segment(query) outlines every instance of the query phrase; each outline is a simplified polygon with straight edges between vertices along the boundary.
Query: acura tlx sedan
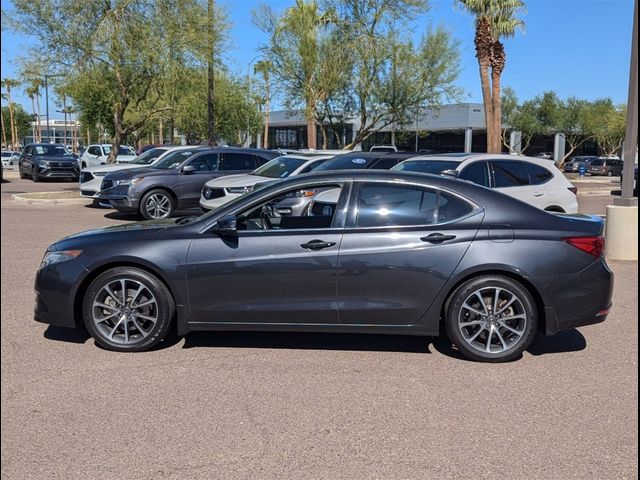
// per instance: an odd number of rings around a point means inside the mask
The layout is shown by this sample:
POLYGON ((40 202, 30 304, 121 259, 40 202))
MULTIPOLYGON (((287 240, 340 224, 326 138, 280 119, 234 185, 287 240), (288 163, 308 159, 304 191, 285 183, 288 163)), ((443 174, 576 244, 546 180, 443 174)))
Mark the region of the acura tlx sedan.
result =
POLYGON ((99 345, 117 351, 143 351, 161 342, 174 323, 180 336, 195 330, 247 330, 379 333, 437 336, 444 330, 457 349, 470 359, 495 362, 516 359, 530 345, 538 331, 546 334, 604 321, 611 306, 613 277, 603 257, 603 221, 597 216, 551 214, 495 191, 459 179, 417 173, 344 170, 296 176, 262 186, 202 216, 109 227, 77 234, 49 246, 36 277, 36 321, 62 326, 86 327, 99 345), (274 206, 285 198, 318 189, 339 189, 336 207, 285 218, 274 214, 274 206))

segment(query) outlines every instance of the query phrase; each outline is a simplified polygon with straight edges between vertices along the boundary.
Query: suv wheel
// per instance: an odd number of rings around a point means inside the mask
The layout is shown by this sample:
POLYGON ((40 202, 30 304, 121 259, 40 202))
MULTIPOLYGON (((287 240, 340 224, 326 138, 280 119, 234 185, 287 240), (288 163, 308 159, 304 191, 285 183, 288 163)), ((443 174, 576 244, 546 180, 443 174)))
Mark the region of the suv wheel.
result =
POLYGON ((141 201, 140 208, 140 212, 144 218, 149 220, 170 218, 175 208, 173 198, 167 191, 159 189, 152 190, 144 195, 141 201))
POLYGON ((19 178, 22 179, 26 179, 27 177, 23 170, 22 166, 20 165, 18 166, 19 174, 19 178))
POLYGON ((461 353, 472 360, 488 362, 504 362, 518 358, 534 339, 537 329, 537 309, 529 292, 517 282, 507 277, 490 275, 477 277, 464 283, 452 294, 446 310, 445 325, 448 336, 461 353))
POLYGON ((168 333, 175 310, 175 305, 171 294, 165 285, 153 275, 145 271, 130 267, 118 267, 104 272, 93 281, 85 293, 83 301, 83 318, 88 331, 99 345, 110 350, 131 352, 147 350, 160 342, 168 333))
POLYGON ((39 175, 37 166, 32 168, 32 173, 31 177, 33 181, 34 182, 40 182, 41 180, 41 179, 39 175))

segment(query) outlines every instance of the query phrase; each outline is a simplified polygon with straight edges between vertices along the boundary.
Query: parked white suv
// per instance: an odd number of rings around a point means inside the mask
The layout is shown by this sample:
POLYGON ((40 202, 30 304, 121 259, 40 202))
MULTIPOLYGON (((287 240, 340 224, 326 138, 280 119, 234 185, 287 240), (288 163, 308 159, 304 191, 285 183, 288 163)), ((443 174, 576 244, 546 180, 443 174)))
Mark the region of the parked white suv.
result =
POLYGON ((14 151, 8 151, 2 150, 1 155, 2 166, 4 167, 13 166, 17 166, 20 155, 20 152, 14 151))
POLYGON ((333 157, 333 154, 304 153, 298 153, 275 158, 248 174, 229 175, 208 181, 203 187, 200 200, 200 206, 206 210, 212 210, 253 189, 256 184, 276 179, 310 172, 323 162, 333 157))
MULTIPOLYGON (((82 169, 95 167, 106 164, 106 161, 111 151, 111 144, 94 144, 88 146, 82 154, 79 160, 81 170, 82 169)), ((126 163, 130 162, 136 158, 135 150, 132 147, 124 145, 120 145, 118 155, 116 159, 117 163, 126 163)))
POLYGON ((396 170, 438 174, 448 170, 455 174, 458 178, 491 188, 544 210, 562 213, 578 213, 577 189, 554 164, 545 159, 505 154, 443 154, 441 155, 424 155, 406 160, 391 169, 396 170))

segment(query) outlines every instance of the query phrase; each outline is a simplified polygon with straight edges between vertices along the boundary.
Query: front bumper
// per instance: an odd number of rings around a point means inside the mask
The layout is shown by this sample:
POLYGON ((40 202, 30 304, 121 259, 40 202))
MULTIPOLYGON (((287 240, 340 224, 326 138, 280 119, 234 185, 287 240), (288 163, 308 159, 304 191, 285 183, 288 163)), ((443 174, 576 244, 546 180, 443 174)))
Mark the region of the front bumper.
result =
POLYGON ((64 327, 76 327, 74 307, 74 302, 78 287, 89 272, 75 259, 47 266, 39 270, 36 275, 35 286, 36 299, 34 311, 34 319, 39 322, 64 327))
POLYGON ((80 173, 78 168, 55 167, 45 166, 38 166, 38 173, 41 178, 58 178, 75 179, 75 180, 79 179, 80 173))
POLYGON ((545 334, 551 335, 563 330, 599 323, 605 321, 612 304, 611 302, 614 282, 614 275, 602 257, 576 275, 565 275, 526 277, 531 282, 544 300, 545 306, 545 334))
POLYGON ((129 186, 125 185, 121 185, 100 191, 97 197, 100 203, 110 204, 113 208, 119 211, 128 213, 137 212, 139 208, 139 199, 135 191, 129 186))

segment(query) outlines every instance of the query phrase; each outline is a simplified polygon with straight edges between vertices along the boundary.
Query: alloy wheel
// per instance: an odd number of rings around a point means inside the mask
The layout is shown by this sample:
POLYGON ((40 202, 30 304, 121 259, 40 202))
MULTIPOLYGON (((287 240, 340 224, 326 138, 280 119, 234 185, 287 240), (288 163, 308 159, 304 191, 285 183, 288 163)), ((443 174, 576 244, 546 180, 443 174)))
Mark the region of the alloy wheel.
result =
POLYGON ((130 278, 121 278, 110 281, 99 290, 92 303, 92 320, 98 333, 108 341, 125 345, 139 342, 151 333, 159 319, 159 309, 158 302, 148 286, 137 280, 130 278))
POLYGON ((155 193, 147 198, 145 204, 145 209, 149 216, 156 219, 162 219, 168 217, 171 211, 171 199, 167 195, 159 193, 155 193))
POLYGON ((527 324, 529 320, 522 300, 514 293, 506 288, 498 287, 485 287, 477 290, 470 294, 462 304, 458 316, 458 328, 465 342, 474 349, 485 354, 499 354, 510 350, 520 343, 527 331, 527 324))

